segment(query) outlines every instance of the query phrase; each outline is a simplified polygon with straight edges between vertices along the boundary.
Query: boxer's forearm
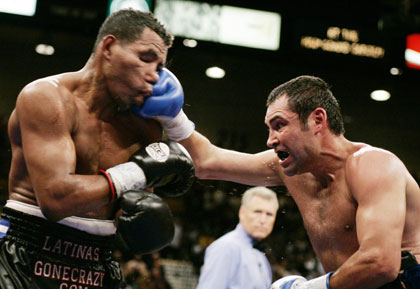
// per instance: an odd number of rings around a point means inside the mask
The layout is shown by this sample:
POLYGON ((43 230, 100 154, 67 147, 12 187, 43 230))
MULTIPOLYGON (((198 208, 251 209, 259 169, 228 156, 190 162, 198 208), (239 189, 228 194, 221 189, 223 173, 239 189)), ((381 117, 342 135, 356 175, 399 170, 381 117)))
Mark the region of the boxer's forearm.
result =
POLYGON ((373 250, 362 252, 359 250, 348 259, 331 277, 330 282, 331 288, 337 289, 344 288, 349 288, 371 289, 378 288, 396 279, 398 274, 399 268, 398 260, 391 257, 392 254, 373 249, 373 250))
POLYGON ((193 159, 197 178, 203 179, 216 179, 236 182, 249 185, 254 185, 273 186, 282 184, 281 177, 279 171, 277 156, 271 151, 267 151, 256 154, 249 154, 220 148, 212 144, 206 137, 195 131, 190 137, 179 142, 186 147, 193 159))
POLYGON ((85 216, 87 213, 95 211, 104 206, 110 202, 111 196, 107 180, 102 175, 83 175, 71 174, 64 178, 54 180, 50 180, 44 185, 39 184, 35 189, 38 204, 43 214, 51 221, 57 221, 70 216, 85 216))

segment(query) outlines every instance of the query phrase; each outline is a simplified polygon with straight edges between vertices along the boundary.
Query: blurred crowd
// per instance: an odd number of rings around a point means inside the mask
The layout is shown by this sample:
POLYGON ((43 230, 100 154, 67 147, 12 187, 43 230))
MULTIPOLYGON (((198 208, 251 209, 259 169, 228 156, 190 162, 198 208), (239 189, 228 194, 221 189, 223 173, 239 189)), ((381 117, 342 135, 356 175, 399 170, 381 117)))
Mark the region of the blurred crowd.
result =
POLYGON ((125 289, 169 289, 173 288, 167 280, 161 261, 160 252, 142 256, 140 255, 124 256, 120 250, 115 250, 113 256, 115 260, 120 262, 125 279, 125 289))

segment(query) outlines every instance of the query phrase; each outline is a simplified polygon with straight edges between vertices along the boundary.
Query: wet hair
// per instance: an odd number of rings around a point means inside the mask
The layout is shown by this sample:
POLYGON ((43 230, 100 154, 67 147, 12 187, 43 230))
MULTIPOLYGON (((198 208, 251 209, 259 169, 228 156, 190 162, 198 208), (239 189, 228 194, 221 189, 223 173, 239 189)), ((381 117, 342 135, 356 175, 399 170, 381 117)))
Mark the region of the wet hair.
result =
POLYGON ((241 204, 241 205, 246 207, 251 201, 253 197, 257 196, 264 199, 271 201, 276 202, 276 209, 278 209, 279 205, 278 199, 276 193, 272 190, 262 186, 258 186, 249 189, 245 191, 242 197, 241 204))
POLYGON ((162 39, 169 49, 172 45, 174 37, 170 34, 160 22, 155 18, 151 12, 143 12, 139 10, 135 10, 130 8, 131 9, 122 9, 115 12, 108 16, 108 17, 101 26, 98 33, 93 49, 94 52, 103 38, 109 34, 113 35, 123 43, 129 43, 140 39, 144 28, 148 27, 157 33, 162 39))
POLYGON ((338 135, 344 134, 345 130, 340 107, 338 101, 333 95, 328 84, 325 81, 318 77, 303 75, 290 80, 287 82, 280 85, 271 91, 267 99, 267 107, 277 99, 284 96, 288 98, 288 106, 290 110, 298 114, 298 115, 303 127, 306 128, 308 116, 318 107, 323 108, 327 114, 327 120, 329 127, 333 134, 338 135))

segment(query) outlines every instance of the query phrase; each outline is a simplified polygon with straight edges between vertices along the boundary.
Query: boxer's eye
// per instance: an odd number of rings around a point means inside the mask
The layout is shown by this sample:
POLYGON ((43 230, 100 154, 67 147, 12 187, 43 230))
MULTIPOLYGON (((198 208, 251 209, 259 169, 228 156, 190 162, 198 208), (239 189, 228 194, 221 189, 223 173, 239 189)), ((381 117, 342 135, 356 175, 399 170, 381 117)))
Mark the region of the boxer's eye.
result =
POLYGON ((142 52, 139 54, 139 58, 143 61, 147 63, 154 62, 158 57, 156 53, 152 50, 147 50, 149 51, 142 52))
POLYGON ((274 130, 278 131, 279 130, 283 127, 283 124, 282 123, 278 121, 279 122, 276 122, 274 126, 274 130))

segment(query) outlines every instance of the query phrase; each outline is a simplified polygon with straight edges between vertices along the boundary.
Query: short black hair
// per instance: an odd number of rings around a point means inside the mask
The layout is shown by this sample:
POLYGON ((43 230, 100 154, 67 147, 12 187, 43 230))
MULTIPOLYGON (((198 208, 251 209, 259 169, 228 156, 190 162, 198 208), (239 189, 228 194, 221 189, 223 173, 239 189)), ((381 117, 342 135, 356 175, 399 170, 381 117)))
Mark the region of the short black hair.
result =
POLYGON ((280 85, 271 91, 267 99, 267 107, 280 97, 287 97, 289 109, 298 114, 303 127, 306 127, 308 117, 312 111, 319 107, 323 108, 327 114, 327 121, 331 131, 337 135, 344 134, 345 130, 340 107, 338 102, 331 91, 329 85, 321 78, 313 76, 303 75, 290 80, 287 82, 280 85))
POLYGON ((127 9, 122 9, 115 12, 108 16, 108 17, 101 26, 98 33, 93 49, 94 52, 102 39, 109 34, 113 35, 122 42, 132 42, 139 40, 145 27, 149 28, 156 32, 162 39, 168 48, 172 46, 174 38, 154 16, 151 12, 145 12, 129 8, 127 9))

